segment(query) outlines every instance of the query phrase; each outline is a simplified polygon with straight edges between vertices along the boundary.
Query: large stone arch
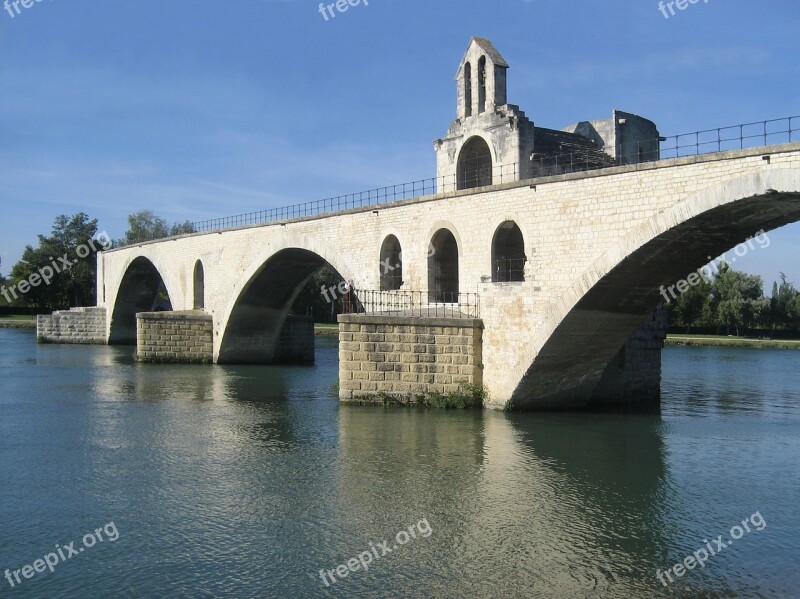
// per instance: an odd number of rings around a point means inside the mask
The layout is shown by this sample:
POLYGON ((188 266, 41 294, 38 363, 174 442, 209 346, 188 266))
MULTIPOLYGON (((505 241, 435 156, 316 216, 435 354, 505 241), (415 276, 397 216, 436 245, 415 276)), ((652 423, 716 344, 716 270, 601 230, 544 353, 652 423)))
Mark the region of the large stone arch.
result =
POLYGON ((155 264, 148 257, 138 256, 129 263, 121 280, 119 287, 116 291, 112 314, 109 326, 109 344, 136 344, 136 314, 142 312, 148 312, 161 309, 172 309, 172 295, 170 291, 170 287, 155 264), (167 303, 157 301, 157 296, 162 288, 167 294, 167 303))
POLYGON ((656 215, 630 232, 616 245, 601 255, 554 305, 521 352, 518 367, 519 378, 511 396, 514 407, 538 408, 579 406, 604 398, 595 397, 594 392, 606 367, 648 314, 664 300, 659 288, 672 285, 708 263, 710 258, 720 255, 763 229, 767 232, 800 220, 800 171, 793 169, 777 169, 773 171, 749 174, 710 188, 656 215))
POLYGON ((215 348, 215 361, 222 363, 272 363, 276 343, 289 311, 298 294, 318 269, 328 264, 340 275, 343 281, 352 282, 356 289, 367 287, 367 274, 357 272, 322 243, 307 237, 287 236, 278 242, 274 243, 249 265, 232 289, 232 299, 226 309, 215 334, 219 341, 215 348))

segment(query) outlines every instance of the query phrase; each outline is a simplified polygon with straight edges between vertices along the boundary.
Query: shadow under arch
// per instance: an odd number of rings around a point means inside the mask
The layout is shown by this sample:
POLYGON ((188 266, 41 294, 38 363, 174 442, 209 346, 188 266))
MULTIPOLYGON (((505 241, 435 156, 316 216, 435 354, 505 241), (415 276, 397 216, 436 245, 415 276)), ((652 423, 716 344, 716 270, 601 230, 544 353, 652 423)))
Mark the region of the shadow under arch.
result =
POLYGON ((232 307, 223 332, 217 362, 221 364, 268 364, 276 362, 276 347, 289 312, 296 298, 314 274, 326 264, 337 273, 337 279, 344 281, 337 269, 318 254, 310 250, 293 247, 279 250, 270 256, 255 272, 244 286, 232 307))
POLYGON ((616 358, 621 348, 650 312, 664 301, 659 288, 672 285, 708 263, 711 257, 718 256, 762 230, 766 232, 800 220, 800 171, 785 170, 743 177, 698 195, 644 223, 598 260, 561 300, 531 347, 540 348, 512 395, 513 406, 519 409, 560 409, 585 406, 605 399, 595 394, 606 366, 616 358))
POLYGON ((136 314, 141 312, 162 311, 172 311, 171 300, 163 279, 155 265, 147 258, 140 256, 132 261, 126 270, 117 293, 111 320, 109 338, 109 344, 126 345, 136 345, 136 314))

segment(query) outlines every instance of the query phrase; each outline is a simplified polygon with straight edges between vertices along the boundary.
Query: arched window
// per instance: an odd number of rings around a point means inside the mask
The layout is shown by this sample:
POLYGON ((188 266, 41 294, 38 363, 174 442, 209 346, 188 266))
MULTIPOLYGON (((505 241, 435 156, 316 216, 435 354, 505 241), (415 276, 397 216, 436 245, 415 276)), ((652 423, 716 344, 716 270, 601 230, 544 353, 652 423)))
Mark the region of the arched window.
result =
POLYGON ((464 90, 465 112, 465 116, 469 118, 472 114, 472 81, 471 64, 467 62, 464 69, 464 90))
POLYGON ((458 245, 452 232, 446 229, 441 229, 434 234, 430 244, 428 263, 428 280, 429 302, 436 303, 457 303, 459 291, 459 256, 458 245))
POLYGON ((204 293, 204 269, 201 261, 199 260, 195 263, 193 283, 193 296, 194 294, 193 306, 195 310, 202 310, 205 308, 204 293))
POLYGON ((486 60, 485 56, 482 56, 479 61, 478 65, 479 91, 478 112, 481 113, 485 112, 486 108, 486 60))
POLYGON ((492 282, 524 282, 524 266, 526 261, 523 234, 514 221, 505 221, 499 226, 494 235, 492 243, 492 282))
POLYGON ((389 234, 383 242, 380 253, 380 291, 400 290, 403 282, 402 274, 403 272, 401 246, 397 237, 389 234))
POLYGON ((461 151, 457 167, 457 189, 467 189, 492 185, 492 161, 491 152, 487 143, 480 137, 476 136, 467 141, 461 151))

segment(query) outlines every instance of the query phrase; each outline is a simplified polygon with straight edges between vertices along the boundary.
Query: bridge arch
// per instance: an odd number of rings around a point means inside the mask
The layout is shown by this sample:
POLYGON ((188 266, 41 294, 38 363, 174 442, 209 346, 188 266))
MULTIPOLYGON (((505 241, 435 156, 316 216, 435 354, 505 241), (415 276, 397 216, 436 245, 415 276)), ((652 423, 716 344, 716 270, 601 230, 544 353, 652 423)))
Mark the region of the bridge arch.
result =
POLYGON ((435 303, 458 303, 459 288, 460 246, 453 230, 445 225, 434 232, 430 239, 428 257, 428 289, 429 301, 435 303))
POLYGON ((356 289, 369 287, 365 273, 359 273, 322 243, 310 238, 299 236, 287 236, 270 247, 253 260, 234 286, 232 299, 227 307, 215 333, 219 341, 216 358, 218 363, 271 363, 277 341, 290 309, 299 293, 313 275, 327 263, 340 275, 342 281, 351 282, 356 289))
POLYGON ((511 397, 514 405, 521 408, 566 407, 584 405, 600 398, 593 395, 605 369, 646 316, 664 300, 659 290, 685 277, 762 229, 766 232, 800 220, 800 169, 777 169, 773 171, 745 175, 708 189, 658 214, 636 228, 597 259, 558 301, 543 323, 533 334, 518 365, 523 373, 511 397))
POLYGON ((203 264, 201 260, 197 260, 194 267, 193 278, 193 309, 198 310, 203 310, 205 307, 205 274, 203 264))
POLYGON ((493 282, 524 282, 524 268, 526 261, 525 245, 523 233, 515 220, 504 220, 495 230, 491 244, 491 270, 493 282))
POLYGON ((385 237, 380 249, 379 264, 380 290, 385 291, 399 290, 403 283, 403 269, 402 248, 399 239, 395 234, 390 234, 385 237))
POLYGON ((457 168, 457 189, 462 190, 492 185, 492 178, 494 161, 490 146, 482 136, 475 135, 465 142, 459 153, 457 168))
POLYGON ((157 310, 172 310, 172 297, 159 270, 152 261, 142 255, 131 261, 126 269, 117 292, 111 318, 108 344, 136 344, 136 314, 140 312, 147 312, 157 310))

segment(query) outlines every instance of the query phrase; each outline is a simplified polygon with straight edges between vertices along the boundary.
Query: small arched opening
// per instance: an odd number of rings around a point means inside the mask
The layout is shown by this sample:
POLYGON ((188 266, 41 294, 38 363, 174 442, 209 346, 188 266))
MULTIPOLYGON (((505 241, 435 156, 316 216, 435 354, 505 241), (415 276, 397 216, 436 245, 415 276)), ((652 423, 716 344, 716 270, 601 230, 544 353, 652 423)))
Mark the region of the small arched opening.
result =
POLYGON ((476 136, 467 141, 460 153, 457 169, 457 189, 468 189, 492 185, 492 160, 490 148, 483 138, 476 136))
POLYGON ((431 241, 428 262, 428 278, 429 302, 436 303, 458 303, 459 289, 459 252, 456 240, 452 232, 447 229, 440 229, 434 235, 431 241))
POLYGON ((479 61, 478 66, 479 88, 478 113, 484 113, 486 109, 486 57, 482 56, 479 61))
POLYGON ((465 116, 468 117, 472 116, 472 73, 471 64, 467 62, 464 68, 464 92, 465 112, 465 116))
POLYGON ((400 242, 395 235, 389 235, 383 242, 380 253, 380 291, 386 291, 399 290, 403 283, 403 273, 402 254, 400 242))
POLYGON ((524 268, 526 260, 523 235, 520 229, 514 221, 505 221, 497 228, 492 241, 492 282, 524 282, 524 268))
POLYGON ((204 268, 202 262, 199 260, 195 263, 193 279, 193 308, 196 310, 203 310, 205 307, 205 300, 204 289, 205 285, 204 274, 204 268))

